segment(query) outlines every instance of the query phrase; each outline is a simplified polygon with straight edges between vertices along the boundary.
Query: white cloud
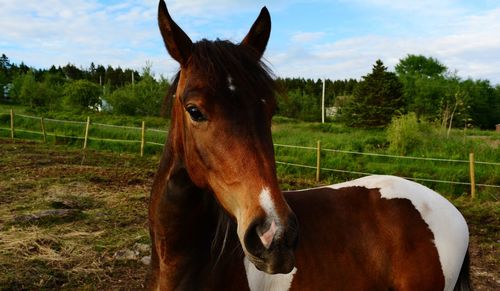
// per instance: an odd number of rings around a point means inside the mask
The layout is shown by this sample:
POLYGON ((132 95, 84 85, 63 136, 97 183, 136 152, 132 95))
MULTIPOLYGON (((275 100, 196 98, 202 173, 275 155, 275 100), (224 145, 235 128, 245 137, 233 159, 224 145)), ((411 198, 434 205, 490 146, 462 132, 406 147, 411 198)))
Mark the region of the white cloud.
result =
MULTIPOLYGON (((321 78, 325 77, 334 79, 353 78, 358 78, 370 72, 375 60, 380 59, 391 69, 403 58, 408 54, 420 54, 434 57, 443 63, 452 71, 456 71, 461 78, 475 78, 490 79, 493 83, 500 84, 500 39, 498 35, 500 28, 500 8, 474 14, 458 15, 436 21, 437 30, 429 33, 401 35, 384 35, 374 34, 343 38, 327 41, 307 47, 302 44, 292 42, 292 45, 279 52, 274 51, 270 53, 269 58, 274 65, 277 75, 296 76, 308 76, 314 78, 321 78)), ((369 2, 385 3, 389 5, 392 1, 380 1, 374 0, 369 2)))
POLYGON ((123 2, 116 5, 104 5, 98 2, 77 0, 70 1, 56 0, 48 1, 26 1, 21 5, 12 1, 2 1, 0 13, 0 30, 2 51, 15 60, 23 61, 27 64, 46 68, 52 64, 61 65, 70 62, 81 65, 88 65, 92 60, 97 63, 127 66, 134 57, 135 49, 139 50, 144 43, 147 47, 158 47, 161 42, 158 36, 157 30, 151 30, 156 20, 156 7, 123 2))
MULTIPOLYGON (((436 58, 463 77, 486 78, 500 84, 500 37, 500 7, 473 13, 462 8, 450 0, 441 1, 339 0, 342 4, 363 6, 364 11, 374 8, 395 12, 398 17, 415 17, 416 29, 410 33, 403 32, 391 35, 370 30, 370 34, 357 32, 356 36, 348 37, 317 31, 282 32, 281 38, 289 41, 274 42, 265 55, 279 76, 346 78, 358 78, 369 73, 374 62, 380 57, 390 69, 402 58, 409 54, 422 54, 436 58)), ((23 1, 22 6, 16 1, 0 0, 0 53, 4 53, 15 62, 23 61, 27 64, 39 67, 47 67, 53 64, 63 65, 69 62, 87 67, 92 60, 98 64, 128 67, 139 69, 149 60, 153 62, 153 71, 171 77, 179 67, 166 53, 156 25, 157 0, 123 1, 105 5, 97 0, 71 0, 23 1)), ((258 11, 267 1, 233 0, 168 0, 169 9, 176 20, 194 40, 206 36, 205 24, 217 23, 217 36, 238 41, 245 35, 258 11), (246 11, 249 22, 239 27, 229 26, 225 20, 237 18, 246 11)), ((271 3, 276 14, 279 9, 286 11, 286 6, 303 0, 288 1, 278 0, 271 3)), ((393 19, 380 16, 377 20, 384 19, 393 26, 393 19)), ((275 40, 280 38, 275 29, 272 36, 275 40)), ((327 0, 314 0, 315 5, 319 2, 327 0)))
POLYGON ((291 40, 294 42, 299 42, 303 43, 312 42, 320 39, 326 34, 323 32, 297 32, 291 36, 291 40))

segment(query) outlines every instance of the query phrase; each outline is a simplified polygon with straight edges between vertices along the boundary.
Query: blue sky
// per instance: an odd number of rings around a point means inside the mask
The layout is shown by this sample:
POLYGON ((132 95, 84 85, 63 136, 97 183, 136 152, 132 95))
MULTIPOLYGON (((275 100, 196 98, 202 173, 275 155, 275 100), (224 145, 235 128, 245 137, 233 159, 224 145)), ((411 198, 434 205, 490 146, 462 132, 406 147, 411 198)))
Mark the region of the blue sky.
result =
MULTIPOLYGON (((270 0, 166 0, 172 16, 194 41, 204 38, 211 39, 220 38, 240 42, 264 5, 270 10, 273 23, 271 37, 265 57, 277 76, 333 79, 358 78, 369 73, 375 61, 379 58, 392 70, 399 60, 409 54, 420 54, 436 58, 462 78, 487 79, 494 84, 500 84, 500 1, 486 0, 471 1, 435 0, 270 0)), ((23 62, 36 67, 48 67, 53 64, 64 65, 69 62, 78 66, 88 67, 91 63, 127 67, 141 70, 147 62, 152 63, 154 73, 170 78, 179 67, 166 53, 156 23, 157 0, 55 0, 33 1, 0 0, 0 53, 4 53, 15 63, 23 62)))

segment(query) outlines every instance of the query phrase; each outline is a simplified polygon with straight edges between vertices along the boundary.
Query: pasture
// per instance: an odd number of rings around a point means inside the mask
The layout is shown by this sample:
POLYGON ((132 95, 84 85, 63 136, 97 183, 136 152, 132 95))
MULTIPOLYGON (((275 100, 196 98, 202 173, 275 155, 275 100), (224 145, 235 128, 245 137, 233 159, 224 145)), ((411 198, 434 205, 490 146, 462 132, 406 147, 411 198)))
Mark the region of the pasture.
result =
MULTIPOLYGON (((151 184, 159 159, 159 155, 151 155, 141 158, 134 154, 89 150, 84 153, 73 147, 22 141, 2 138, 0 142, 0 247, 0 286, 2 290, 72 289, 87 290, 95 289, 106 290, 135 290, 141 287, 147 267, 141 260, 148 254, 149 235, 147 229, 147 206, 151 184)), ((500 288, 500 202, 488 200, 471 201, 467 196, 461 196, 452 200, 463 213, 469 224, 471 235, 471 257, 473 285, 476 290, 495 290, 500 288)), ((279 173, 281 186, 285 188, 299 188, 316 186, 312 174, 299 179, 290 173, 279 173)))
MULTIPOLYGON (((470 181, 469 154, 473 151, 475 158, 475 179, 478 198, 485 200, 499 200, 500 170, 500 152, 498 148, 500 144, 500 133, 492 131, 453 129, 448 137, 445 131, 429 124, 412 135, 403 138, 409 142, 400 150, 391 149, 391 139, 385 129, 353 129, 337 123, 329 122, 324 124, 299 121, 278 116, 273 119, 273 137, 280 176, 296 180, 297 176, 312 179, 316 176, 317 156, 317 142, 321 140, 321 167, 320 180, 324 183, 335 183, 359 177, 364 173, 389 174, 415 179, 419 182, 446 195, 456 197, 470 194, 470 181), (491 185, 496 187, 482 186, 491 185)), ((144 120, 146 126, 144 154, 148 156, 161 154, 169 121, 158 117, 143 117, 117 116, 101 113, 93 113, 90 117, 88 148, 118 152, 139 153, 141 141, 141 124, 144 120)), ((46 139, 48 144, 66 144, 82 148, 84 141, 87 116, 60 112, 49 112, 44 114, 45 118, 46 139)), ((25 112, 25 107, 14 108, 15 114, 15 138, 42 141, 40 113, 25 112)), ((0 137, 10 137, 10 125, 9 108, 0 104, 0 137)))

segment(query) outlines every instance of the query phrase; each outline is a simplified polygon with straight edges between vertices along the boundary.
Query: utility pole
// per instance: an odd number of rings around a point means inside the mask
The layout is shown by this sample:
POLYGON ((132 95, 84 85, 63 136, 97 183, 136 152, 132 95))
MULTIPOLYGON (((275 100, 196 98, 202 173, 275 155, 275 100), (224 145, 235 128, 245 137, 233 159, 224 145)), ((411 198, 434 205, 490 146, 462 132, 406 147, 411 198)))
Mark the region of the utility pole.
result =
POLYGON ((325 80, 323 77, 323 81, 322 96, 322 104, 321 109, 322 119, 322 123, 325 123, 325 80))

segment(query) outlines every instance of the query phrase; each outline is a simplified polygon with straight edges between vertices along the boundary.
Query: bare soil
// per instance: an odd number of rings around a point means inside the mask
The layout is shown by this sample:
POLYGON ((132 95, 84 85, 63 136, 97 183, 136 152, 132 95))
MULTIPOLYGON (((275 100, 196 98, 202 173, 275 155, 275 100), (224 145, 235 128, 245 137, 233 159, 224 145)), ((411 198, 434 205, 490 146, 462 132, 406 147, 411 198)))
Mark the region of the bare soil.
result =
MULTIPOLYGON (((141 158, 135 155, 90 151, 84 152, 72 148, 28 142, 0 139, 0 290, 76 289, 81 290, 141 290, 147 267, 140 260, 148 254, 149 235, 147 228, 147 206, 150 186, 159 160, 158 156, 141 158)), ((500 290, 500 203, 496 201, 471 202, 464 198, 453 201, 464 214, 470 226, 471 238, 470 250, 472 283, 475 290, 500 290)), ((312 182, 300 180, 294 181, 281 181, 284 185, 311 186, 312 182)))

